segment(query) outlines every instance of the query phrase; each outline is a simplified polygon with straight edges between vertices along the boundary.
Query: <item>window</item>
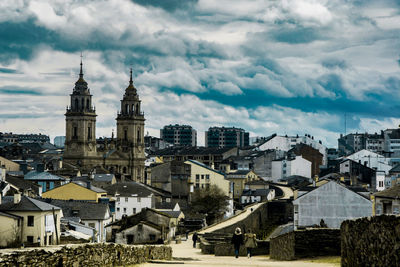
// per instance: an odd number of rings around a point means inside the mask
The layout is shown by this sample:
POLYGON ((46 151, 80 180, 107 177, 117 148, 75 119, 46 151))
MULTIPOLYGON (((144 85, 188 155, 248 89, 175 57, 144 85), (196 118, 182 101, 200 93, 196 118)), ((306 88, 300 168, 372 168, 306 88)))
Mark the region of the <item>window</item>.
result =
POLYGON ((375 211, 376 215, 381 215, 382 213, 382 204, 376 204, 375 211))
POLYGON ((95 228, 95 223, 88 223, 88 226, 94 228, 95 228))
POLYGON ((136 214, 136 208, 133 208, 133 214, 136 214))
POLYGON ((210 184, 206 184, 206 189, 209 189, 210 188, 210 184))
POLYGON ((400 206, 396 205, 393 205, 393 214, 397 215, 400 214, 400 206))
POLYGON ((127 130, 125 128, 124 133, 124 140, 127 140, 127 130))
POLYGON ((298 213, 298 205, 294 205, 294 213, 298 213))
POLYGON ((200 179, 200 175, 196 174, 196 180, 199 180, 200 179))
POLYGON ((127 209, 128 208, 123 208, 123 212, 126 213, 127 209))
POLYGON ((138 231, 143 231, 143 224, 139 224, 138 227, 138 231))
POLYGON ((28 216, 28 219, 27 226, 34 226, 34 216, 28 216))
POLYGON ((125 202, 128 202, 128 197, 125 197, 125 202))
POLYGON ((201 175, 201 179, 204 179, 204 175, 201 175))
POLYGON ((88 130, 88 140, 91 140, 92 137, 91 132, 91 128, 89 125, 88 130))
POLYGON ((149 237, 150 241, 155 241, 156 237, 154 234, 149 234, 149 237))
POLYGON ((79 137, 77 135, 77 127, 73 127, 73 137, 75 138, 79 137))
POLYGON ((27 236, 27 242, 29 243, 33 243, 34 237, 32 236, 27 236))
POLYGON ((206 180, 209 180, 210 179, 210 175, 207 174, 206 176, 206 180))
POLYGON ((141 202, 141 198, 139 196, 137 199, 137 202, 141 202))
POLYGON ((195 188, 199 188, 200 186, 199 182, 198 184, 197 182, 195 185, 195 188))
POLYGON ((117 197, 117 202, 120 202, 120 197, 117 197))
POLYGON ((120 208, 118 206, 117 209, 118 213, 120 210, 120 208))

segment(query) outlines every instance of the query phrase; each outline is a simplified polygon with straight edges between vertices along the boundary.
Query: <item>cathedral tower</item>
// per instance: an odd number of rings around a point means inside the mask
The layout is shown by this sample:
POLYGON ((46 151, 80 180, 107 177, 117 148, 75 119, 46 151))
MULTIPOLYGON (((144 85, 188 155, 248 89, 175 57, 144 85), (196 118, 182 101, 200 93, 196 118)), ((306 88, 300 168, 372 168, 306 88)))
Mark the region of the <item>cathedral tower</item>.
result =
POLYGON ((82 60, 81 61, 79 78, 75 84, 72 94, 70 94, 70 105, 67 109, 65 114, 66 118, 66 136, 64 157, 64 161, 80 166, 89 167, 96 163, 90 161, 94 161, 97 155, 96 148, 96 115, 94 107, 92 105, 92 96, 90 93, 87 82, 83 79, 82 60))
POLYGON ((137 89, 134 87, 132 79, 132 68, 130 74, 130 79, 128 87, 125 89, 125 93, 121 102, 121 109, 116 119, 117 121, 117 148, 119 152, 123 153, 128 160, 127 166, 123 166, 122 171, 125 175, 130 175, 132 180, 137 181, 144 182, 144 163, 145 159, 144 148, 144 120, 145 122, 144 114, 141 110, 141 102, 137 93, 137 89))

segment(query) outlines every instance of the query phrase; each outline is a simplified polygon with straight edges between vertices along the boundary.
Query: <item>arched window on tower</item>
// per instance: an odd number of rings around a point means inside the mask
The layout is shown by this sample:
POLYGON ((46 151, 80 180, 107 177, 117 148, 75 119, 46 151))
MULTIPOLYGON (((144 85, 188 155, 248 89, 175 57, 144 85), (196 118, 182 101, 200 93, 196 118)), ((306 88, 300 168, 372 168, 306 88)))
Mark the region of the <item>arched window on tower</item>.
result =
POLYGON ((139 114, 139 104, 136 104, 136 113, 139 114))
POLYGON ((140 128, 138 128, 137 133, 137 141, 139 144, 141 140, 140 129, 140 128))
POLYGON ((85 109, 84 108, 84 99, 81 99, 81 110, 85 109))
POLYGON ((77 135, 77 128, 75 125, 73 128, 73 137, 75 140, 78 136, 77 135))
POLYGON ((124 133, 124 140, 127 140, 127 130, 125 128, 124 133))
POLYGON ((129 104, 125 104, 125 113, 128 114, 129 114, 129 104))
POLYGON ((132 104, 131 108, 133 115, 135 113, 134 104, 132 104))
POLYGON ((90 102, 88 98, 86 101, 86 109, 89 110, 90 110, 90 102))
POLYGON ((76 111, 78 108, 78 99, 75 99, 75 103, 74 108, 76 111))

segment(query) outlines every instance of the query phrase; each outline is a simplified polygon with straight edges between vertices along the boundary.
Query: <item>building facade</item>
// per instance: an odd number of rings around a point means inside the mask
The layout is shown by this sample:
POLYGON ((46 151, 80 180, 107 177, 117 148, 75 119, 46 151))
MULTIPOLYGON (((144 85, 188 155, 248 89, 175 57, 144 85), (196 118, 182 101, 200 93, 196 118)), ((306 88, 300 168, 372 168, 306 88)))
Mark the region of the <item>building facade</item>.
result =
POLYGON ((79 78, 70 97, 70 105, 67 109, 65 114, 66 118, 66 133, 65 148, 63 160, 68 163, 77 166, 81 169, 89 171, 100 166, 114 173, 118 173, 133 180, 140 181, 144 181, 144 163, 145 159, 144 150, 144 115, 141 109, 141 102, 132 81, 132 69, 131 71, 129 84, 121 101, 121 108, 117 116, 117 135, 115 140, 113 135, 109 144, 105 143, 100 150, 97 148, 96 135, 96 111, 92 103, 92 97, 87 82, 83 79, 82 62, 81 63, 79 78))
POLYGON ((205 146, 208 147, 243 147, 249 145, 249 133, 244 131, 244 129, 232 127, 210 127, 205 133, 205 146))
POLYGON ((189 125, 180 125, 177 124, 173 125, 168 125, 163 127, 163 129, 160 129, 160 138, 166 142, 171 144, 175 146, 194 146, 194 148, 197 144, 197 131, 194 129, 189 125))

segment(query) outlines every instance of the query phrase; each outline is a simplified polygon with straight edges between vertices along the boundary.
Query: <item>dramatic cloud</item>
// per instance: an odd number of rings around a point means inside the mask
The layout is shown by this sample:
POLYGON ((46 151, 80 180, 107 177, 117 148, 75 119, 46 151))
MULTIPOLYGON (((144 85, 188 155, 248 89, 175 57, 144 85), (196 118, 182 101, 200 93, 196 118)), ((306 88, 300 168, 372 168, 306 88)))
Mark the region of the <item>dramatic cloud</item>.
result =
POLYGON ((311 134, 329 146, 336 146, 336 139, 344 130, 345 113, 348 130, 373 132, 398 126, 400 119, 399 95, 400 89, 400 10, 398 1, 340 1, 292 0, 272 1, 268 0, 236 1, 192 0, 188 1, 168 0, 85 0, 81 1, 71 0, 2 0, 0 6, 0 131, 27 132, 44 132, 52 136, 64 134, 64 112, 78 72, 80 52, 83 52, 85 78, 89 83, 98 115, 97 135, 111 135, 122 95, 127 85, 129 68, 133 68, 135 84, 139 90, 146 116, 146 131, 156 136, 165 124, 175 123, 190 124, 198 130, 199 144, 204 143, 204 132, 209 126, 220 125, 242 127, 253 135, 288 134, 311 134))

